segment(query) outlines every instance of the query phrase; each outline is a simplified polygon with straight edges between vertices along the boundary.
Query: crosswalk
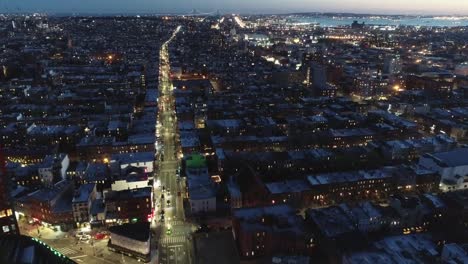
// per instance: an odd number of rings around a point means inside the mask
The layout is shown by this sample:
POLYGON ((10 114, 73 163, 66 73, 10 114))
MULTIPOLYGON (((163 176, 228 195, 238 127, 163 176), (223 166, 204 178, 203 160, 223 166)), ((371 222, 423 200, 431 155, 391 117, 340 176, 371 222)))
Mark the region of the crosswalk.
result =
POLYGON ((75 250, 68 247, 65 247, 61 248, 57 248, 57 252, 58 251, 63 254, 68 256, 69 255, 74 255, 78 253, 79 252, 75 250))
POLYGON ((168 245, 175 244, 185 243, 187 240, 188 239, 184 236, 169 236, 167 237, 166 237, 161 240, 161 244, 164 246, 168 245))
POLYGON ((185 223, 184 221, 180 220, 173 220, 166 222, 172 226, 184 225, 185 223))

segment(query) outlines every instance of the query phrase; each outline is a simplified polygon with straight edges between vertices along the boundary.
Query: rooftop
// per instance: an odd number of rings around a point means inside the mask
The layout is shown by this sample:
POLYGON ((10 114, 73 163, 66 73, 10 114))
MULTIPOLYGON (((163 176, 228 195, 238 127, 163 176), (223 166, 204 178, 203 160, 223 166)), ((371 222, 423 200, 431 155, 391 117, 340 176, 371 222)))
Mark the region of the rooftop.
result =
POLYGON ((426 154, 430 157, 432 157, 435 159, 440 162, 443 167, 448 167, 467 166, 468 164, 468 148, 461 148, 450 151, 431 154, 426 154))
POLYGON ((75 194, 72 201, 74 203, 79 203, 88 202, 89 197, 95 187, 95 185, 94 183, 90 183, 88 184, 84 184, 79 187, 75 192, 75 194))
POLYGON ((385 170, 373 170, 367 171, 362 170, 362 171, 338 172, 320 174, 308 176, 307 179, 312 186, 323 185, 335 183, 348 182, 354 182, 363 180, 378 179, 384 179, 392 177, 391 173, 385 170))
POLYGON ((242 228, 258 230, 268 230, 272 232, 280 232, 284 231, 299 235, 304 234, 304 229, 303 220, 300 216, 296 215, 295 210, 290 206, 285 204, 272 206, 262 207, 246 208, 238 209, 233 212, 233 217, 240 220, 242 228))
POLYGON ((238 253, 236 249, 236 244, 234 240, 232 232, 228 231, 222 232, 202 233, 194 235, 194 246, 197 263, 215 263, 232 264, 236 264, 240 263, 239 257, 238 253))
POLYGON ((112 155, 111 160, 112 161, 114 161, 122 163, 132 163, 145 162, 149 162, 154 161, 154 153, 152 152, 140 152, 136 153, 130 153, 116 154, 112 155))
POLYGON ((324 208, 316 209, 310 209, 306 211, 307 218, 314 222, 325 236, 331 238, 337 237, 342 235, 349 234, 356 232, 357 230, 354 224, 344 210, 338 206, 332 206, 324 208))
POLYGON ((199 154, 192 154, 186 158, 186 166, 189 168, 196 168, 205 167, 206 165, 206 161, 205 157, 199 154))
POLYGON ((267 183, 266 186, 270 193, 274 194, 287 193, 295 193, 310 190, 310 184, 305 180, 289 180, 287 181, 286 181, 267 183))
POLYGON ((113 226, 109 227, 109 231, 111 234, 111 238, 113 233, 114 234, 126 237, 131 239, 140 241, 144 242, 149 240, 150 236, 150 223, 148 222, 137 222, 139 223, 135 223, 131 224, 131 223, 115 226, 113 226))

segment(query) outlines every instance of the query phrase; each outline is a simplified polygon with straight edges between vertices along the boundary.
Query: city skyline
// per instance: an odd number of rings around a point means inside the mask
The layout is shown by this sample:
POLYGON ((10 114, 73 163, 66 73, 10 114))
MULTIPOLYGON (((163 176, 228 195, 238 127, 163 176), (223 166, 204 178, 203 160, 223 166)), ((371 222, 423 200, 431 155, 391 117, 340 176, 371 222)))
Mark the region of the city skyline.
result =
POLYGON ((61 1, 55 0, 47 0, 38 2, 31 0, 25 0, 19 3, 2 0, 0 3, 0 12, 34 12, 57 13, 175 13, 187 13, 194 9, 209 12, 219 10, 223 13, 235 12, 244 13, 284 13, 307 12, 336 12, 351 13, 421 15, 468 15, 468 2, 461 0, 452 0, 448 1, 436 0, 429 1, 419 0, 409 2, 400 0, 391 2, 385 1, 354 0, 346 1, 346 3, 336 0, 327 1, 313 0, 294 0, 286 2, 277 0, 244 1, 225 0, 221 1, 207 0, 202 0, 197 2, 185 0, 175 2, 166 0, 159 1, 149 0, 138 0, 130 2, 125 0, 118 0, 112 1, 108 0, 90 1, 92 0, 72 1, 65 6, 61 1))

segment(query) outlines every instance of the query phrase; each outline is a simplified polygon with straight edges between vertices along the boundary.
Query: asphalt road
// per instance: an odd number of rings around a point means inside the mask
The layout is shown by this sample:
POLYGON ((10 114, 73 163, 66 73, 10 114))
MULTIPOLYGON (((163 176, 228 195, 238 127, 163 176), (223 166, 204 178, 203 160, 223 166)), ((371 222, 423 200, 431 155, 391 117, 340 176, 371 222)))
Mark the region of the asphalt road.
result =
MULTIPOLYGON (((19 225, 21 233, 29 236, 38 238, 57 251, 78 263, 94 264, 107 263, 111 264, 122 263, 141 263, 137 259, 120 254, 109 250, 107 246, 108 239, 98 240, 93 239, 86 242, 82 242, 69 233, 54 231, 47 227, 39 227, 28 224, 24 221, 19 221, 19 225)), ((155 264, 156 258, 156 243, 153 243, 152 258, 154 261, 150 262, 155 264)))
POLYGON ((162 226, 161 236, 159 242, 159 263, 164 264, 169 263, 180 264, 191 263, 190 257, 191 243, 189 239, 189 235, 192 229, 191 225, 185 221, 182 196, 178 194, 183 191, 181 187, 181 181, 177 179, 176 172, 180 163, 177 142, 178 134, 176 125, 177 121, 175 110, 175 100, 172 90, 172 84, 170 78, 170 68, 168 46, 175 36, 181 30, 179 26, 169 40, 162 45, 160 53, 160 64, 159 89, 160 93, 159 104, 159 124, 157 128, 157 133, 161 139, 163 145, 161 149, 162 159, 159 166, 158 179, 155 183, 154 191, 158 206, 156 219, 160 218, 162 209, 164 212, 164 222, 159 222, 162 226))

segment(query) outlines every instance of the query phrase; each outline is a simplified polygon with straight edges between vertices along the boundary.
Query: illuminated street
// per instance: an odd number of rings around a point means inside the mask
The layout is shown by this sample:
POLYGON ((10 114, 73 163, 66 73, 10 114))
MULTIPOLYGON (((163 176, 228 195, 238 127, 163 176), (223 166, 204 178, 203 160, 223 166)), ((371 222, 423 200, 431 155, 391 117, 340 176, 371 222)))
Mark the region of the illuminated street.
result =
POLYGON ((160 88, 158 129, 157 134, 161 137, 163 146, 161 150, 161 161, 158 174, 159 186, 155 186, 155 196, 158 204, 156 220, 161 222, 162 227, 162 231, 159 243, 159 257, 160 263, 190 263, 189 251, 191 246, 188 239, 191 229, 189 225, 185 223, 183 204, 182 198, 180 194, 182 190, 181 185, 181 181, 176 179, 176 171, 180 163, 177 151, 176 137, 178 137, 176 127, 176 118, 174 106, 174 98, 172 92, 172 84, 170 78, 169 45, 175 36, 181 29, 180 25, 169 40, 162 45, 160 56, 160 88), (160 221, 162 214, 165 221, 160 221), (164 210, 164 214, 160 213, 164 210))

